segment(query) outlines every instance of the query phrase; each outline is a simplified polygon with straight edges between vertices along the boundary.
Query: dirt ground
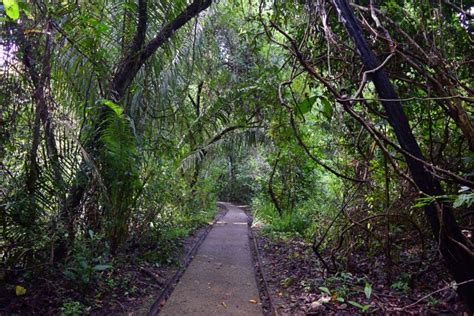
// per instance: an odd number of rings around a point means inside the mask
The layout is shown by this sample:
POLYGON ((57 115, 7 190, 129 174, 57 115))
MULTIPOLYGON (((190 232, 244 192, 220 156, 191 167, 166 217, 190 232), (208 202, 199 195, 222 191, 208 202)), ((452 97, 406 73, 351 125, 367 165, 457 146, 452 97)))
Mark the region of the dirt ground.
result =
MULTIPOLYGON (((440 260, 425 263, 420 274, 408 273, 415 270, 410 262, 401 261, 398 265, 393 267, 392 281, 387 282, 384 266, 384 260, 382 255, 375 255, 367 259, 367 255, 362 253, 352 253, 353 261, 349 271, 343 269, 335 273, 325 273, 313 252, 310 244, 298 238, 293 238, 285 240, 267 235, 258 230, 254 230, 263 266, 263 272, 278 315, 307 315, 344 314, 351 315, 366 312, 378 314, 430 314, 463 315, 463 305, 455 291, 449 288, 418 302, 422 297, 445 287, 449 287, 451 280, 440 260)), ((436 258, 435 253, 428 256, 436 258)))

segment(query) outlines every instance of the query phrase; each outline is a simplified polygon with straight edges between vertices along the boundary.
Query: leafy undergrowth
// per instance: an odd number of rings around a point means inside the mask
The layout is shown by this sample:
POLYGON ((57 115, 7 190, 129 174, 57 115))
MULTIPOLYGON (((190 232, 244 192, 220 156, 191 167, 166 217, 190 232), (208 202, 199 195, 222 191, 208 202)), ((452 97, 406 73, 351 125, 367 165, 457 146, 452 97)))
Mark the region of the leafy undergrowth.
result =
MULTIPOLYGON (((336 273, 325 273, 321 268, 321 264, 313 253, 310 244, 297 237, 283 239, 275 236, 256 231, 259 250, 262 257, 263 270, 276 308, 278 312, 285 315, 326 314, 353 314, 370 313, 383 314, 387 313, 462 314, 463 308, 462 303, 454 290, 450 288, 434 294, 415 304, 419 299, 435 291, 449 286, 451 281, 440 260, 427 261, 423 267, 419 267, 418 271, 409 273, 406 271, 414 271, 413 262, 406 259, 402 260, 392 267, 392 279, 388 280, 384 268, 384 260, 383 255, 375 255, 367 260, 367 254, 351 252, 351 267, 347 269, 341 269, 336 273)), ((429 257, 434 258, 435 254, 430 252, 429 257)))
POLYGON ((205 233, 209 220, 215 213, 211 213, 206 220, 196 224, 193 229, 175 229, 167 231, 166 240, 161 241, 156 247, 145 249, 138 247, 134 250, 119 254, 114 257, 100 256, 101 260, 108 263, 98 263, 93 253, 80 252, 68 260, 66 264, 52 268, 48 265, 38 266, 31 270, 18 270, 0 283, 0 314, 76 315, 83 314, 120 314, 134 312, 140 314, 145 314, 163 290, 168 280, 172 278, 194 245, 205 233))
POLYGON ((161 288, 162 282, 158 282, 150 276, 151 272, 158 278, 165 280, 168 275, 172 273, 172 267, 164 267, 154 266, 146 262, 134 265, 118 264, 108 272, 95 273, 93 280, 81 286, 77 286, 59 271, 44 270, 37 278, 26 274, 17 279, 16 285, 9 284, 1 288, 0 297, 1 312, 8 313, 53 314, 74 315, 103 311, 114 312, 124 312, 133 309, 141 303, 141 298, 146 296, 161 288), (14 290, 19 287, 24 288, 24 295, 17 295, 14 290), (147 270, 149 273, 142 272, 147 270))

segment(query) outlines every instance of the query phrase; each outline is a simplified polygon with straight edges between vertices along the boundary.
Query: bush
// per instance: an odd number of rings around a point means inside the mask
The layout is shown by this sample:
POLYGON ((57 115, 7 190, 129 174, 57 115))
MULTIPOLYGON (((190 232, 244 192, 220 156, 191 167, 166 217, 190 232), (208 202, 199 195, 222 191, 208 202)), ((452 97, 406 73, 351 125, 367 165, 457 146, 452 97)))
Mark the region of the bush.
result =
POLYGON ((261 199, 262 198, 255 198, 253 204, 255 223, 263 223, 265 232, 281 234, 288 236, 294 235, 306 238, 310 238, 313 233, 312 216, 303 208, 297 208, 291 211, 287 211, 280 215, 272 203, 261 199))

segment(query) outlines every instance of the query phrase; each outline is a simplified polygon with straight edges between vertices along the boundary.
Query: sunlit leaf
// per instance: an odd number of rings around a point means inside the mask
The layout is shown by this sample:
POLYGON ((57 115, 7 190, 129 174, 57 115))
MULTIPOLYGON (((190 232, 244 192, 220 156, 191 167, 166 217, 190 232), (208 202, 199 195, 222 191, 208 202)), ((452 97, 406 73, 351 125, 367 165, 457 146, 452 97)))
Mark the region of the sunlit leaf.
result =
POLYGON ((102 100, 103 104, 107 106, 111 109, 119 116, 123 114, 123 109, 119 105, 115 103, 110 100, 102 100))
POLYGON ((328 293, 326 294, 331 295, 330 290, 326 287, 318 287, 318 289, 325 293, 328 293))
POLYGON ((3 3, 6 15, 10 18, 14 20, 17 20, 20 16, 20 14, 18 2, 17 0, 3 0, 3 3))
POLYGON ((15 292, 17 296, 22 296, 26 294, 27 290, 23 286, 17 285, 15 288, 15 292))

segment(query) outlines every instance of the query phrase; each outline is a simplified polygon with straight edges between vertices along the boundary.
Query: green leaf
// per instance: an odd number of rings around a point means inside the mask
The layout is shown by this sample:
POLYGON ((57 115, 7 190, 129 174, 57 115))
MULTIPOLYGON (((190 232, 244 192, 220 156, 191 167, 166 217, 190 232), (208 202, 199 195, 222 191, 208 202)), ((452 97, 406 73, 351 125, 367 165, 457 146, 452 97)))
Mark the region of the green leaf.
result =
POLYGON ((325 117, 329 120, 331 120, 333 115, 334 110, 332 104, 329 100, 324 97, 323 97, 319 100, 321 100, 322 108, 322 112, 325 117))
POLYGON ((33 19, 33 16, 31 12, 31 5, 23 1, 19 2, 18 3, 18 4, 20 11, 28 17, 28 18, 33 19))
POLYGON ((348 303, 360 309, 361 309, 362 312, 368 311, 370 307, 370 305, 363 305, 357 302, 353 301, 348 301, 348 303))
POLYGON ((81 279, 83 283, 88 284, 90 281, 90 276, 85 274, 83 275, 82 275, 81 279))
POLYGON ((465 195, 459 195, 454 202, 453 205, 454 208, 458 208, 463 205, 465 201, 464 196, 465 195))
POLYGON ((434 202, 437 199, 434 197, 423 197, 415 200, 416 203, 413 206, 413 208, 421 208, 434 202))
POLYGON ((121 106, 115 103, 110 100, 105 99, 101 101, 103 102, 103 104, 107 106, 111 109, 119 116, 121 116, 123 114, 123 110, 121 106))
POLYGON ((466 194, 462 194, 458 196, 457 197, 453 204, 453 207, 456 208, 463 206, 470 207, 474 202, 474 193, 468 193, 466 194))
POLYGON ((313 96, 301 102, 298 106, 298 110, 299 114, 303 115, 311 110, 317 98, 317 96, 313 96))
POLYGON ((331 294, 330 290, 326 287, 319 287, 318 289, 322 291, 323 292, 327 293, 328 295, 332 295, 331 294))
POLYGON ((81 268, 85 270, 89 267, 88 263, 85 260, 81 259, 83 260, 79 260, 78 263, 81 268))
POLYGON ((366 294, 367 299, 370 299, 372 292, 372 288, 371 284, 370 284, 366 282, 365 285, 364 290, 365 296, 366 294))
POLYGON ((112 268, 112 266, 108 264, 100 264, 93 267, 94 272, 95 271, 104 271, 108 269, 112 268))
POLYGON ((70 280, 74 280, 76 279, 76 275, 73 271, 69 270, 66 270, 63 272, 66 278, 70 280))
POLYGON ((14 20, 17 20, 20 16, 20 14, 18 2, 17 0, 3 0, 3 3, 6 15, 10 18, 14 20))
POLYGON ((362 309, 363 307, 364 306, 359 303, 354 301, 348 301, 348 303, 358 308, 362 309))

